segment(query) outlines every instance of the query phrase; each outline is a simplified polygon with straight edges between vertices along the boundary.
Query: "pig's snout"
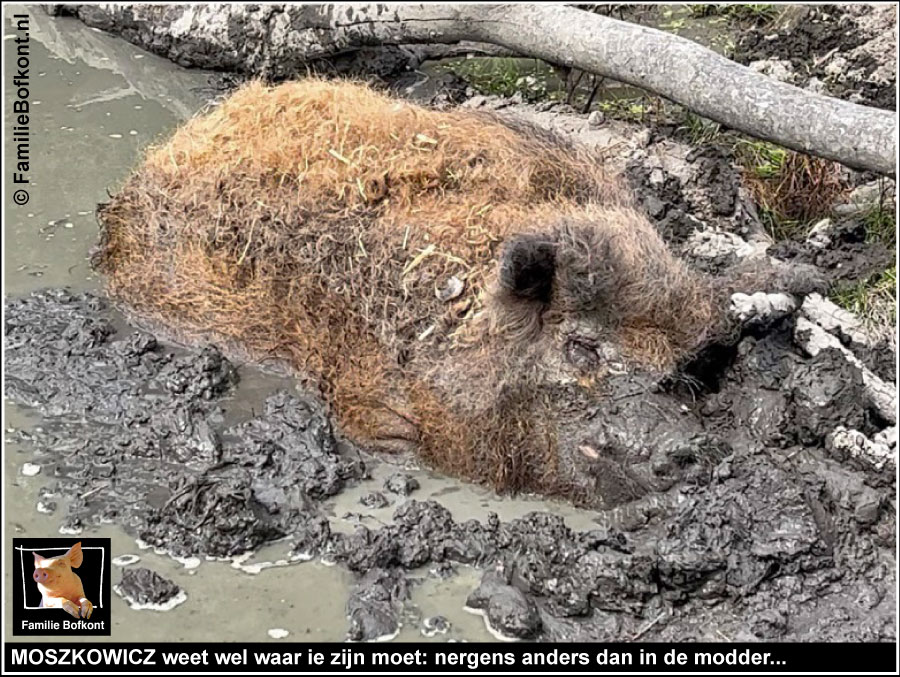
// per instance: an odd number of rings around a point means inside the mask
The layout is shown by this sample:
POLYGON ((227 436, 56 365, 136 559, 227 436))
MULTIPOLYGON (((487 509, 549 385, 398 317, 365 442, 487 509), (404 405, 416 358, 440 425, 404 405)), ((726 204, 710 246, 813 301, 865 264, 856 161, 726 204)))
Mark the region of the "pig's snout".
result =
POLYGON ((33 574, 33 580, 38 583, 45 583, 49 577, 49 573, 45 570, 41 569, 36 569, 33 574))

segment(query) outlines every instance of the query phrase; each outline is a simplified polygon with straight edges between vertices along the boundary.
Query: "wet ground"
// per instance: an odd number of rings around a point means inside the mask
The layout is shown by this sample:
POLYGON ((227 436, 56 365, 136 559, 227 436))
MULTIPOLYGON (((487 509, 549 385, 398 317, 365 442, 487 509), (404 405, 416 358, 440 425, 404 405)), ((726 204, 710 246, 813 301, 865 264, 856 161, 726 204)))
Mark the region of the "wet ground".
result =
MULTIPOLYGON (((747 335, 733 350, 706 355, 698 384, 689 370, 671 383, 652 384, 626 374, 611 381, 612 395, 596 406, 607 443, 600 478, 630 490, 615 509, 581 513, 544 502, 498 501, 451 481, 400 471, 339 442, 318 403, 284 384, 245 409, 231 407, 242 375, 212 347, 185 351, 119 325, 116 315, 96 294, 52 290, 32 293, 7 305, 7 394, 46 416, 40 425, 8 430, 8 440, 22 443, 17 485, 40 486, 33 499, 39 511, 56 514, 61 533, 73 534, 115 523, 148 548, 167 552, 186 567, 171 579, 188 597, 171 614, 197 614, 186 633, 206 632, 224 610, 203 593, 206 584, 222 590, 222 576, 230 576, 239 599, 248 594, 259 617, 243 615, 241 627, 278 618, 280 631, 289 617, 359 641, 415 635, 448 621, 456 637, 460 607, 482 611, 497 636, 551 640, 624 638, 715 639, 714 631, 732 639, 891 639, 894 635, 894 464, 885 442, 885 461, 838 445, 833 436, 839 425, 876 442, 888 427, 884 411, 870 404, 863 373, 837 349, 807 350, 802 317, 792 315, 747 335), (330 613, 310 617, 299 581, 311 571, 318 597, 331 599, 330 613), (443 619, 426 621, 415 596, 428 593, 443 619), (244 580, 208 559, 227 560, 244 580), (274 590, 289 612, 275 614, 274 590), (483 572, 478 588, 473 587, 472 565, 483 572)), ((166 603, 152 594, 142 603, 166 603)))
MULTIPOLYGON (((138 555, 131 567, 147 567, 174 583, 187 598, 170 611, 137 610, 115 596, 112 639, 267 640, 328 640, 389 638, 489 639, 494 635, 544 639, 894 639, 894 474, 849 457, 829 441, 838 424, 874 438, 889 425, 868 404, 862 374, 833 349, 808 355, 794 315, 751 332, 735 347, 706 356, 704 383, 692 385, 690 369, 673 383, 633 399, 635 381, 624 379, 601 413, 628 455, 640 437, 675 431, 678 443, 640 462, 657 489, 616 510, 589 512, 537 499, 509 499, 414 468, 397 468, 361 453, 335 435, 318 404, 283 376, 227 360, 211 348, 182 349, 129 326, 99 295, 86 258, 97 233, 92 210, 136 162, 140 148, 198 109, 220 84, 203 73, 183 70, 69 19, 35 18, 36 119, 45 132, 34 161, 33 201, 25 208, 7 207, 6 316, 6 527, 27 537, 81 531, 113 538, 113 555, 138 555), (64 286, 72 291, 31 292, 64 286)), ((665 190, 671 166, 634 165, 630 174, 666 207, 659 220, 676 244, 689 215, 746 237, 750 232, 733 181, 718 181, 713 201, 698 198, 694 187, 709 184, 710 163, 692 157, 675 193, 665 190)), ((163 599, 166 586, 135 574, 124 585, 147 604, 163 599)), ((646 157, 660 144, 635 144, 646 157)))

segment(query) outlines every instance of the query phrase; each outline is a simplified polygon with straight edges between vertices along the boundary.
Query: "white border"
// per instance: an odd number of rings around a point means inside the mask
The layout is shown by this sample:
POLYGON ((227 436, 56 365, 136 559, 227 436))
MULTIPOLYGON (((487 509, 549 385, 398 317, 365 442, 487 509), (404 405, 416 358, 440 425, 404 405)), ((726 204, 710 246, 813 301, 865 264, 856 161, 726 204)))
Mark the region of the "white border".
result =
MULTIPOLYGON (((28 606, 24 603, 27 598, 25 575, 24 552, 28 551, 34 554, 37 550, 26 548, 18 545, 15 549, 19 551, 22 570, 23 609, 46 609, 55 607, 32 606, 28 606)), ((95 608, 103 608, 102 602, 103 598, 103 574, 105 563, 105 548, 101 546, 82 546, 82 550, 96 549, 101 551, 101 564, 99 598, 98 603, 95 608)), ((66 551, 70 550, 72 546, 69 548, 61 547, 57 547, 37 548, 46 551, 53 550, 62 550, 66 551)))

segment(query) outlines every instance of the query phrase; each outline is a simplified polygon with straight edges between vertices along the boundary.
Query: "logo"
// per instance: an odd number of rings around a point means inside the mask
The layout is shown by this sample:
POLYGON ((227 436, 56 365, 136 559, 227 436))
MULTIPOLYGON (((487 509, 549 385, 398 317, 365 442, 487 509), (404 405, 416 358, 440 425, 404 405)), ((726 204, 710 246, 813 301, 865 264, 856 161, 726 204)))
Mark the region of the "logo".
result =
POLYGON ((110 635, 110 580, 111 576, 110 539, 96 538, 75 540, 71 538, 13 538, 13 635, 110 635))

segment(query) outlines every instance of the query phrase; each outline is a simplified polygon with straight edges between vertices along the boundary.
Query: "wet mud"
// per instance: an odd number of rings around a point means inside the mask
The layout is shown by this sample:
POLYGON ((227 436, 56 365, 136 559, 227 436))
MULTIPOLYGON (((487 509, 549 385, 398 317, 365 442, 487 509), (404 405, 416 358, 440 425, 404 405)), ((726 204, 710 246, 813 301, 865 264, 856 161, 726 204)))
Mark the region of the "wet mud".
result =
POLYGON ((52 473, 57 480, 45 489, 45 497, 70 499, 63 529, 72 530, 114 521, 130 527, 141 541, 179 556, 230 557, 288 535, 303 518, 308 502, 338 493, 346 479, 359 475, 359 464, 340 456, 327 418, 315 403, 302 401, 284 392, 269 397, 259 417, 225 428, 219 400, 238 382, 235 368, 214 348, 183 354, 161 346, 155 337, 140 331, 119 339, 103 300, 91 294, 74 295, 62 290, 43 292, 7 305, 7 396, 59 420, 59 426, 44 431, 41 447, 62 454, 52 473), (60 349, 55 356, 45 351, 53 344, 60 349))
MULTIPOLYGON (((41 500, 58 502, 62 528, 66 533, 113 522, 137 539, 179 557, 232 557, 288 538, 294 559, 321 558, 351 570, 358 579, 347 603, 348 639, 385 639, 397 633, 423 567, 440 578, 467 564, 486 572, 467 603, 498 637, 547 640, 584 639, 832 639, 889 640, 894 638, 894 480, 888 473, 829 454, 826 440, 839 424, 871 437, 888 426, 863 404, 861 373, 840 354, 826 350, 810 358, 793 342, 793 317, 705 358, 702 381, 692 375, 690 364, 666 382, 648 383, 633 375, 611 385, 611 396, 598 404, 597 425, 607 443, 571 463, 597 482, 623 487, 606 509, 596 511, 596 529, 572 530, 559 515, 536 511, 517 519, 455 520, 448 509, 433 499, 415 500, 415 481, 401 473, 388 477, 383 495, 412 494, 384 525, 359 521, 352 531, 335 529, 323 501, 355 485, 375 460, 338 439, 316 399, 282 391, 271 394, 262 410, 240 422, 228 421, 221 406, 237 382, 235 367, 213 346, 188 351, 121 324, 104 300, 93 294, 48 289, 7 303, 7 396, 44 414, 46 425, 16 434, 31 447, 46 483, 41 500)), ((121 586, 152 602, 172 589, 149 573, 125 569, 121 586)))
MULTIPOLYGON (((290 553, 276 566, 334 564, 352 579, 346 600, 328 600, 346 613, 346 638, 357 641, 390 639, 411 626, 428 638, 459 630, 455 604, 471 611, 499 639, 687 641, 895 641, 896 430, 869 405, 862 369, 831 347, 811 356, 797 338, 802 311, 749 330, 733 344, 713 347, 662 382, 629 372, 613 377, 591 420, 596 447, 563 460, 588 490, 609 497, 589 523, 573 527, 551 507, 514 518, 469 518, 435 493, 426 495, 411 472, 389 469, 339 436, 320 401, 295 389, 271 392, 261 407, 236 414, 228 407, 244 372, 216 346, 187 349, 125 322, 99 293, 52 289, 6 300, 6 398, 41 415, 40 424, 6 432, 39 473, 29 479, 42 485, 34 508, 53 518, 65 534, 117 527, 142 544, 192 565, 200 559, 226 559, 250 572, 246 554, 281 545, 290 553), (881 442, 893 466, 835 442, 838 428, 881 442), (423 619, 417 607, 435 589, 434 604, 423 619), (353 513, 336 516, 333 502, 344 498, 353 513)), ((729 157, 613 120, 595 128, 560 105, 528 105, 472 95, 459 82, 447 80, 434 103, 505 109, 599 148, 609 147, 669 244, 706 272, 719 272, 756 245, 762 229, 729 157), (724 234, 731 246, 704 249, 696 240, 696 232, 724 234)), ((826 247, 791 241, 768 249, 783 261, 814 264, 832 279, 856 279, 885 266, 852 219, 840 221, 826 247)), ((134 603, 153 609, 172 604, 195 583, 180 569, 171 579, 148 568, 125 567, 117 588, 134 603)), ((865 346, 835 334, 866 366, 895 388, 894 350, 888 345, 865 346)), ((306 585, 299 570, 276 587, 306 585)))
POLYGON ((713 230, 738 233, 744 237, 760 229, 754 209, 741 189, 740 172, 728 153, 715 147, 693 148, 664 137, 652 139, 648 145, 633 152, 627 162, 625 172, 632 189, 640 198, 642 207, 670 245, 682 245, 697 231, 713 230))

